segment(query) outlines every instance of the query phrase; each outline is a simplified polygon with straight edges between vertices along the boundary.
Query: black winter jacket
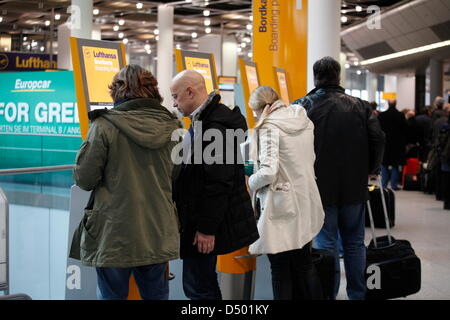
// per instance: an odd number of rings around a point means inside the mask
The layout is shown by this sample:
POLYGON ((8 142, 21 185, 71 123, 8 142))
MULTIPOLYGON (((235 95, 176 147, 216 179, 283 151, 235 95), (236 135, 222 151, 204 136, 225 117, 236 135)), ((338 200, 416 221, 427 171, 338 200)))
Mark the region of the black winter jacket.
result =
POLYGON ((316 157, 315 166, 315 171, 323 205, 348 205, 364 203, 368 196, 367 188, 368 174, 373 173, 378 173, 380 169, 384 146, 384 136, 376 116, 372 114, 369 103, 360 99, 347 95, 342 87, 336 86, 330 86, 313 89, 307 96, 297 100, 292 103, 303 105, 307 111, 309 117, 314 124, 314 141, 316 157))
POLYGON ((407 122, 404 115, 394 107, 390 107, 389 109, 379 114, 378 117, 381 127, 386 136, 386 142, 383 161, 383 166, 395 166, 404 165, 406 161, 406 149, 407 127, 407 122))
MULTIPOLYGON (((229 253, 250 245, 259 238, 256 222, 245 180, 243 164, 237 164, 238 155, 234 152, 234 164, 191 164, 183 165, 178 177, 174 184, 174 198, 180 218, 182 228, 181 235, 181 257, 201 255, 198 251, 196 246, 192 245, 196 231, 209 235, 215 235, 215 248, 210 254, 215 255, 229 253)), ((222 132, 222 136, 226 138, 225 129, 241 129, 245 132, 247 128, 245 119, 241 114, 238 107, 231 110, 226 106, 219 103, 221 95, 210 96, 210 100, 202 111, 198 120, 202 122, 202 134, 195 133, 195 143, 202 143, 202 152, 213 142, 209 141, 201 142, 201 138, 204 132, 209 129, 216 129, 222 132)), ((234 138, 234 150, 239 150, 239 143, 244 142, 234 138)), ((225 163, 227 151, 231 148, 225 148, 226 144, 224 140, 223 158, 225 163)), ((195 146, 191 146, 192 153, 191 158, 193 163, 195 158, 195 146)))

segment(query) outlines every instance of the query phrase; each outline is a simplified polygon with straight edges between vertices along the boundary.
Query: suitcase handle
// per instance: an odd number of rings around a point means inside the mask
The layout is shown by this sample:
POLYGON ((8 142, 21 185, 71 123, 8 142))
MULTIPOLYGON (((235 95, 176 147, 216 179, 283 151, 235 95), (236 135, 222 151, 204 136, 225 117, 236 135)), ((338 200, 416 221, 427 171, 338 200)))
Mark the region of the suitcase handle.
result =
MULTIPOLYGON (((382 202, 383 212, 385 220, 389 245, 392 245, 392 238, 389 224, 389 220, 387 210, 386 202, 385 198, 384 191, 382 184, 381 176, 378 176, 377 178, 380 191, 380 195, 382 202)), ((372 213, 370 202, 370 198, 367 202, 368 211, 370 222, 373 240, 375 248, 377 248, 375 229, 372 213)))

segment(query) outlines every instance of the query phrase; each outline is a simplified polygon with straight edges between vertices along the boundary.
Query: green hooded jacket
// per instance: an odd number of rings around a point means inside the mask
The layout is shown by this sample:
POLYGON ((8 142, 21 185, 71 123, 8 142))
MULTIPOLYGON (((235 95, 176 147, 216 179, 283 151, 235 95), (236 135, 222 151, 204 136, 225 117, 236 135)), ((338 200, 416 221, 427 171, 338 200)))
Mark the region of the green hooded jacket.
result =
POLYGON ((166 262, 179 257, 179 223, 176 208, 172 198, 172 177, 174 166, 170 155, 176 142, 171 140, 172 133, 181 127, 180 121, 156 100, 147 98, 139 98, 122 103, 117 107, 100 114, 91 125, 86 139, 81 146, 76 158, 76 167, 73 172, 73 177, 77 185, 84 190, 93 190, 93 207, 85 209, 85 214, 73 236, 70 257, 80 260, 85 265, 99 267, 133 267, 166 262))

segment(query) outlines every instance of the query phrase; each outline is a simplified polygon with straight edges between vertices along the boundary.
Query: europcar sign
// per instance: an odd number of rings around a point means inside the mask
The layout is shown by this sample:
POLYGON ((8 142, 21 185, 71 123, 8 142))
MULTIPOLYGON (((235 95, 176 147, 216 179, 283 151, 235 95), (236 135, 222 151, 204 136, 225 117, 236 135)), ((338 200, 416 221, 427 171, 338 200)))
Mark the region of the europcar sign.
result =
POLYGON ((0 73, 0 169, 13 168, 73 164, 76 153, 81 143, 79 119, 72 71, 57 71, 53 72, 34 72, 0 73))
POLYGON ((69 71, 53 72, 11 73, 0 74, 1 95, 0 98, 0 134, 46 135, 69 136, 80 136, 79 122, 77 105, 75 101, 75 97, 73 83, 73 73, 69 71))

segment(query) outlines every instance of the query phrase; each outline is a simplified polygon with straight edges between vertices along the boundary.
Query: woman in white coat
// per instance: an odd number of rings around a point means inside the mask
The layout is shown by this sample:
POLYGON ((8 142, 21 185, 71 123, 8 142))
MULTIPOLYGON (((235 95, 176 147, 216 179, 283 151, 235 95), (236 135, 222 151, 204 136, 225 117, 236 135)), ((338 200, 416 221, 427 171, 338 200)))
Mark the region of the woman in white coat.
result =
POLYGON ((254 163, 254 170, 248 181, 251 192, 255 192, 260 204, 260 215, 258 223, 259 239, 249 247, 250 254, 267 254, 271 265, 274 299, 322 299, 322 293, 320 282, 312 261, 311 248, 311 240, 320 232, 324 219, 324 213, 319 192, 315 181, 314 164, 315 159, 313 130, 314 126, 307 116, 303 107, 298 105, 286 105, 280 100, 278 95, 271 87, 262 86, 253 91, 249 100, 249 105, 258 118, 253 134, 250 146, 250 156, 254 163))

